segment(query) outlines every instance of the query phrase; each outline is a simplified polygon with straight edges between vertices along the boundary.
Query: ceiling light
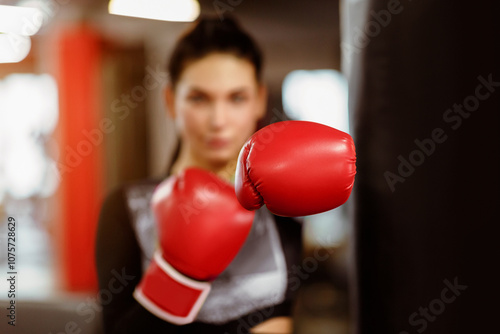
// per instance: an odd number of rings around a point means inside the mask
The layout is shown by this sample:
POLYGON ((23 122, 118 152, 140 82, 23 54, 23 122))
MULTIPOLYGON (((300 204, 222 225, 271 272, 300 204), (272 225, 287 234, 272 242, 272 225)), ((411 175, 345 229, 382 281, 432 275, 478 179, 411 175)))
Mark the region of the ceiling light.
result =
POLYGON ((127 16, 166 21, 187 22, 193 21, 200 15, 200 6, 197 0, 144 0, 140 1, 136 0, 110 0, 108 9, 110 14, 127 16))
POLYGON ((36 8, 13 6, 0 5, 0 32, 9 33, 26 36, 30 36, 36 34, 42 25, 43 23, 43 14, 40 10, 36 8))

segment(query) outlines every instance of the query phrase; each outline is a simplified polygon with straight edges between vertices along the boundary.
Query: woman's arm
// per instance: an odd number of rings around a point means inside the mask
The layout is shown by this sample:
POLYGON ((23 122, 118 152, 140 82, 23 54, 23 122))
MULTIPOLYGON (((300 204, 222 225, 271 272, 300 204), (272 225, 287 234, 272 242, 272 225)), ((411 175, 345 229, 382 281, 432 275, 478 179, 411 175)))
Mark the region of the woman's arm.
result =
POLYGON ((133 294, 142 277, 141 249, 137 241, 126 202, 124 189, 120 188, 111 193, 106 199, 102 207, 99 219, 96 240, 96 263, 101 300, 104 329, 106 334, 123 334, 150 333, 174 334, 178 332, 178 326, 173 325, 158 318, 149 312, 134 299, 133 294))
POLYGON ((133 298, 132 294, 142 275, 141 266, 141 253, 132 228, 129 215, 124 196, 124 192, 121 188, 112 192, 106 199, 102 207, 99 218, 96 240, 96 263, 101 300, 105 333, 112 333, 117 324, 123 320, 123 316, 137 304, 133 298))

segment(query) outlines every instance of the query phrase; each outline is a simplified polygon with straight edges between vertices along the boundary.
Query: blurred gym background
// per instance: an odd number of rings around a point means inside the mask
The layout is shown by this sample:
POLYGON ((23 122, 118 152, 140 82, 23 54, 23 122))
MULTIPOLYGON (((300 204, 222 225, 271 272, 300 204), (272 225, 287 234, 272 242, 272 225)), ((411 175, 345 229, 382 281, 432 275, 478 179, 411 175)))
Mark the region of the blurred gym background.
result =
MULTIPOLYGON (((97 290, 93 260, 93 241, 98 212, 104 195, 116 185, 131 180, 162 175, 175 145, 173 128, 166 117, 160 90, 166 79, 165 62, 178 35, 190 24, 174 21, 201 14, 235 15, 260 43, 265 55, 265 79, 270 91, 267 120, 273 122, 288 118, 320 121, 352 133, 357 147, 357 172, 354 193, 344 207, 324 214, 306 217, 303 262, 294 270, 300 290, 294 313, 296 333, 318 334, 371 333, 484 333, 497 331, 498 298, 497 278, 499 178, 500 70, 500 3, 493 1, 471 2, 451 0, 275 0, 169 0, 184 10, 164 21, 109 14, 109 0, 0 1, 0 5, 38 7, 41 13, 24 20, 18 35, 4 34, 12 28, 13 14, 0 7, 0 87, 0 285, 1 333, 100 333, 100 310, 96 301, 105 295, 97 290), (18 316, 15 331, 7 325, 7 217, 17 219, 16 251, 18 316)), ((145 15, 146 3, 168 2, 160 0, 141 0, 141 5, 132 7, 132 13, 145 15)), ((153 13, 176 13, 172 8, 153 13)), ((117 13, 125 9, 113 1, 117 13)))
MULTIPOLYGON (((262 47, 265 61, 264 78, 270 93, 267 122, 274 122, 288 118, 319 121, 348 132, 347 81, 341 73, 339 3, 335 1, 284 1, 238 0, 164 1, 175 6, 164 10, 169 21, 109 14, 113 6, 131 11, 131 15, 158 15, 143 12, 149 2, 129 2, 132 8, 102 0, 40 0, 36 1, 1 1, 0 5, 38 8, 40 12, 24 17, 22 27, 29 36, 16 38, 6 34, 0 36, 11 43, 1 44, 0 85, 0 166, 1 250, 6 249, 7 217, 15 217, 17 224, 16 236, 17 294, 17 333, 58 333, 81 328, 83 333, 99 333, 99 310, 94 302, 101 297, 97 289, 93 258, 93 244, 98 212, 104 196, 114 187, 126 181, 163 175, 175 145, 174 129, 167 118, 161 94, 167 78, 165 67, 167 58, 179 35, 190 23, 185 22, 204 14, 236 16, 262 47), (89 317, 91 307, 95 308, 96 319, 89 317), (20 46, 12 50, 7 49, 9 45, 20 46)), ((304 262, 294 275, 299 277, 300 295, 295 312, 296 333, 348 333, 347 271, 347 208, 343 208, 307 218, 304 236, 304 262)), ((2 279, 0 297, 2 308, 7 302, 8 282, 2 279)), ((0 266, 5 275, 7 268, 7 251, 0 251, 0 266)), ((8 25, 8 12, 4 11, 0 28, 8 25)), ((3 320, 0 328, 9 329, 3 320)))

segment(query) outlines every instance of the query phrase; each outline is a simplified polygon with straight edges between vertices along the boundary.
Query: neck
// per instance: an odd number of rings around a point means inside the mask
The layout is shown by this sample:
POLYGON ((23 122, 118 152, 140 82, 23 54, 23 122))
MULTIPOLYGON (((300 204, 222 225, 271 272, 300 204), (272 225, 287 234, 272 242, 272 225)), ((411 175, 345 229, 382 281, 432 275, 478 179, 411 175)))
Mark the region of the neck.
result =
POLYGON ((230 161, 218 164, 210 164, 195 158, 182 144, 179 154, 178 158, 173 162, 172 169, 172 174, 178 174, 183 170, 190 167, 195 167, 203 169, 208 170, 216 174, 221 178, 228 182, 233 183, 236 166, 237 158, 230 160, 230 161))

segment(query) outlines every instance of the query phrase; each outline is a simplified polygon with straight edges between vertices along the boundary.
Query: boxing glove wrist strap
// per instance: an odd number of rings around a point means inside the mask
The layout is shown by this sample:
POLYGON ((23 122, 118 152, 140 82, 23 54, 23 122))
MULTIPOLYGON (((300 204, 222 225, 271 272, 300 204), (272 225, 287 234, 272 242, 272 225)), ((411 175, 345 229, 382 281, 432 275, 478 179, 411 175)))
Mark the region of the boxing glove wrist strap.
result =
POLYGON ((181 325, 191 323, 195 318, 202 306, 210 290, 211 283, 197 281, 185 276, 176 270, 164 260, 160 251, 156 251, 150 265, 137 288, 134 290, 134 298, 151 313, 164 320, 176 324, 181 325))

